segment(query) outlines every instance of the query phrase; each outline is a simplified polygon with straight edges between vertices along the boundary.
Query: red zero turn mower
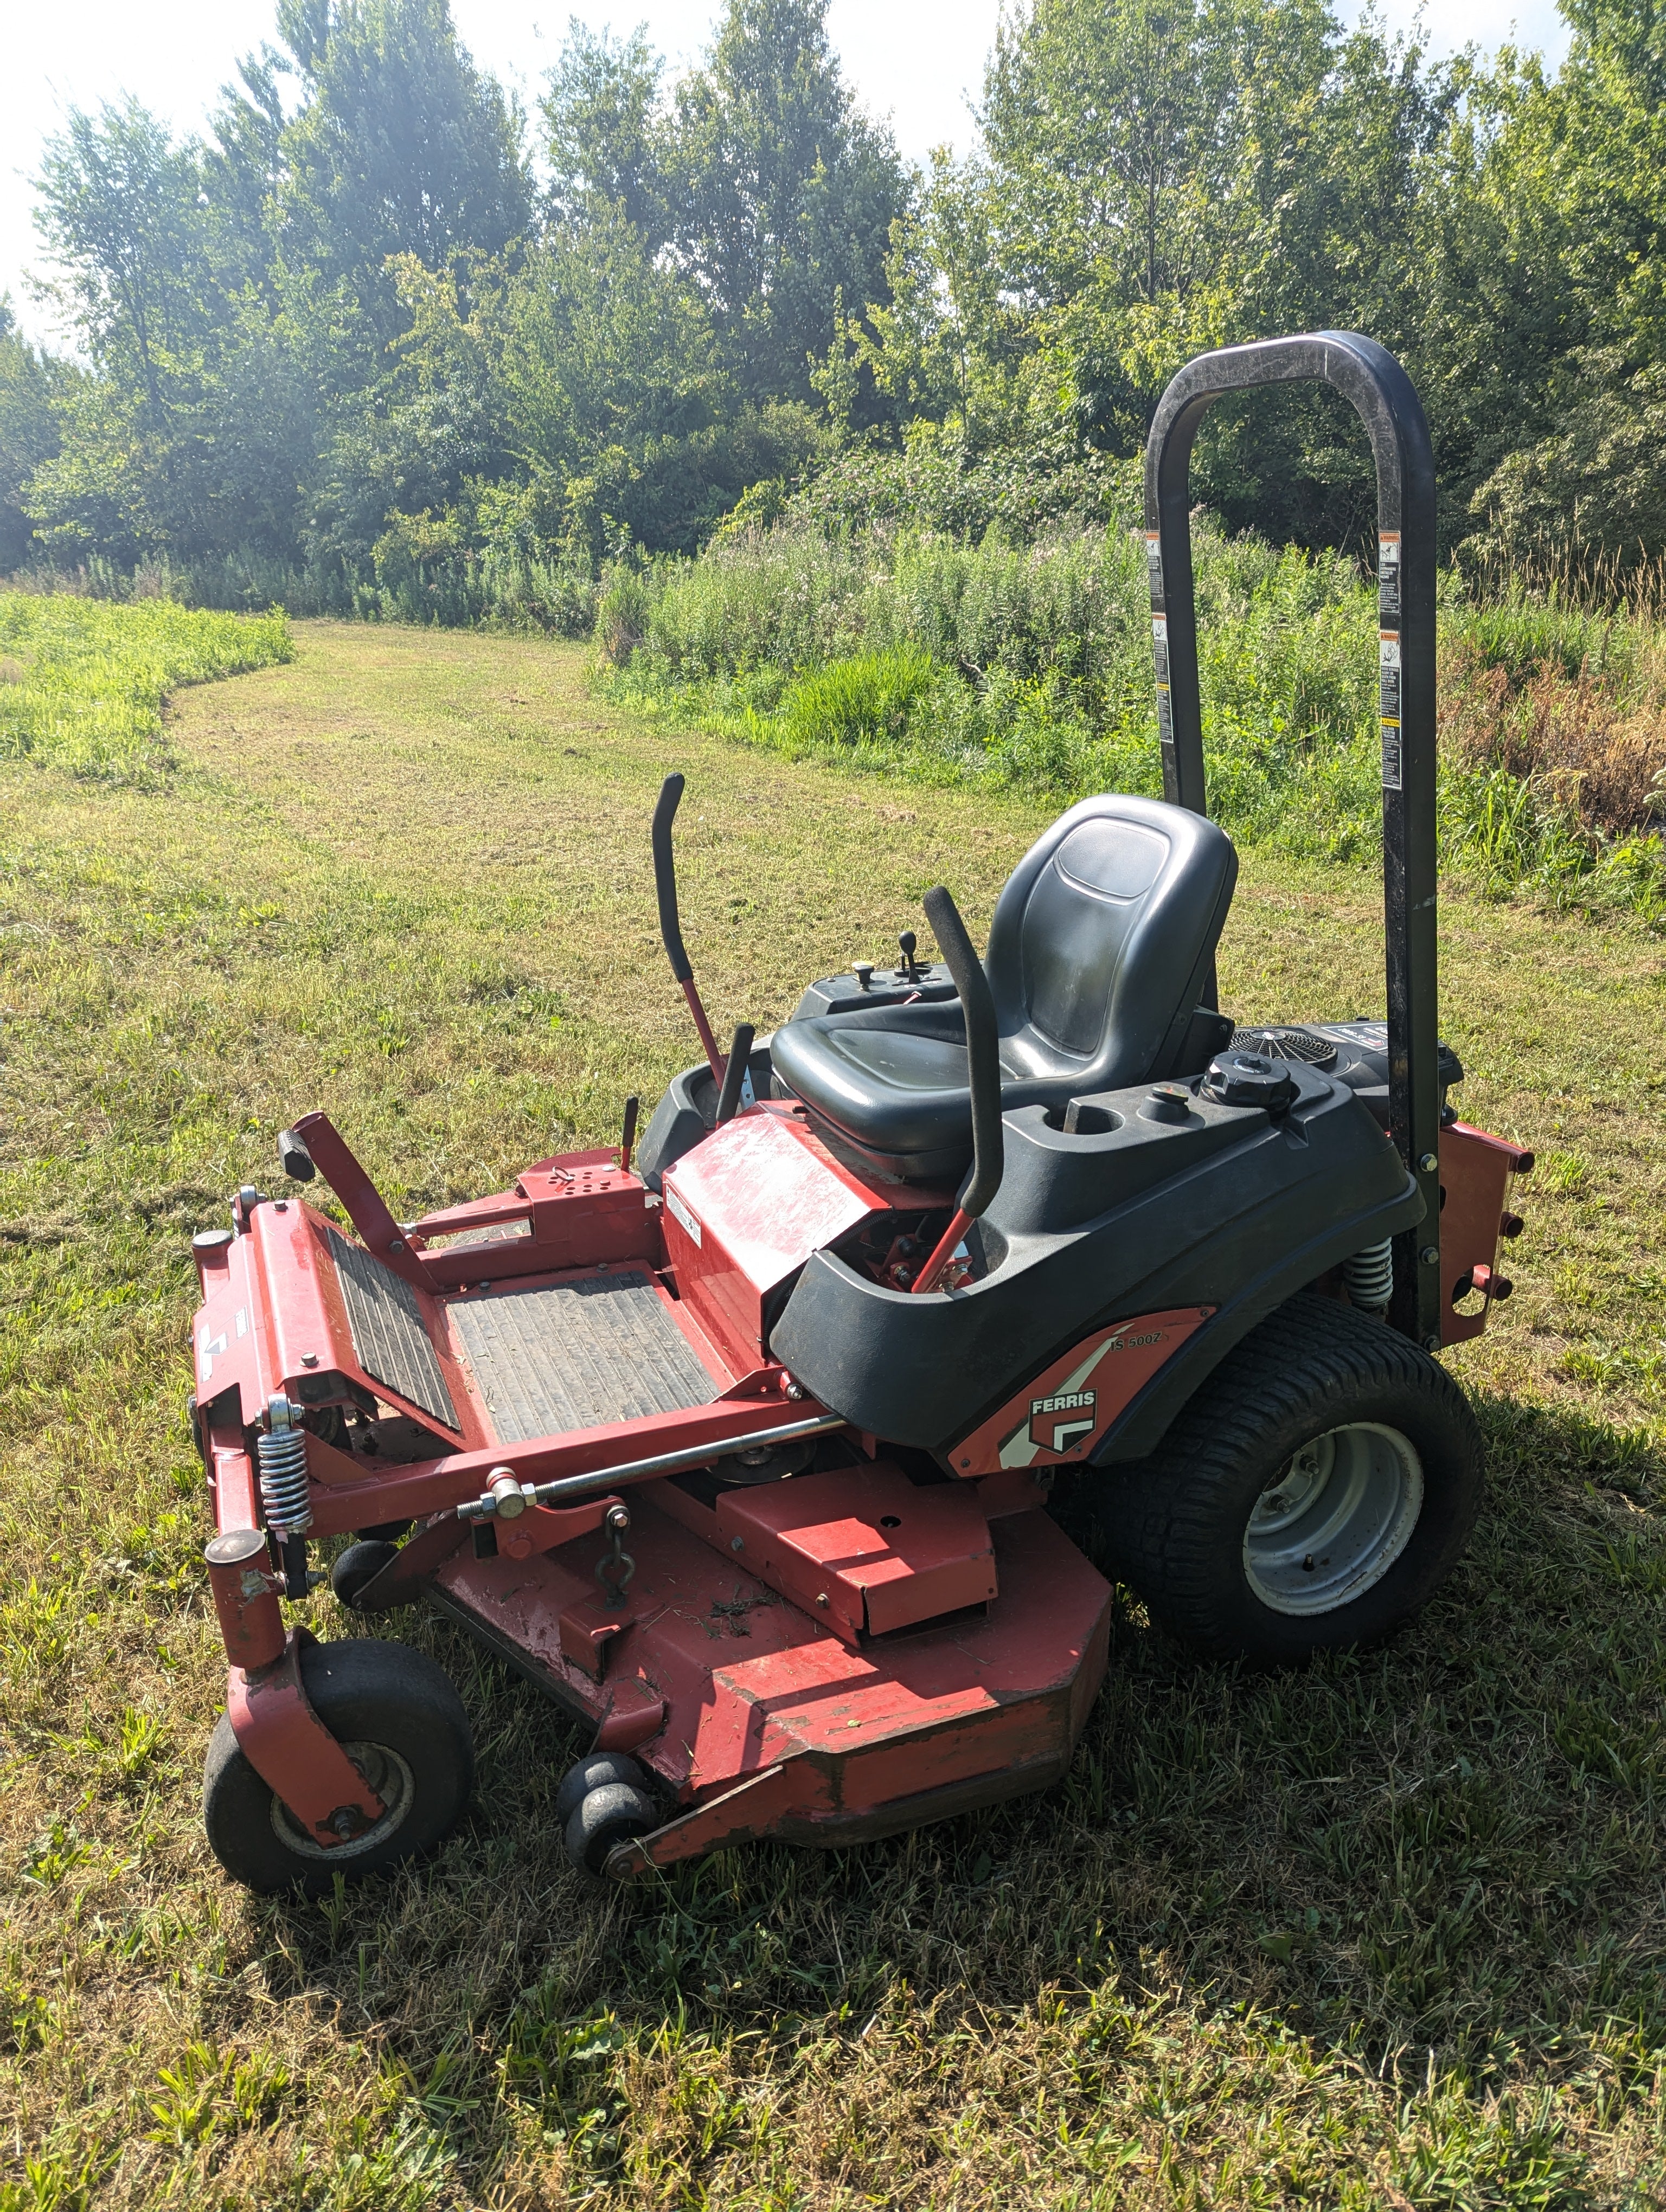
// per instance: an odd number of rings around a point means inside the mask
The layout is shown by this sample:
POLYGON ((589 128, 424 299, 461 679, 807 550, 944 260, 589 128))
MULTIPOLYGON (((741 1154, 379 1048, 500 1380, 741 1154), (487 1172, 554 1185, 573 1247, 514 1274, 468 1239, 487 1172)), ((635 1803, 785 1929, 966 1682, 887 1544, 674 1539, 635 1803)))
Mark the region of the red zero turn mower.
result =
POLYGON ((869 966, 814 983, 773 1038, 714 1043, 679 934, 670 836, 683 779, 666 779, 652 830, 661 930, 706 1054, 669 1087, 634 1158, 635 1099, 618 1146, 541 1159, 502 1193, 398 1223, 326 1115, 310 1113, 280 1140, 285 1174, 329 1183, 355 1235, 295 1196, 239 1192, 229 1230, 198 1235, 195 1419, 219 1528, 206 1556, 231 1672, 205 1774, 209 1839, 228 1873, 265 1892, 380 1869, 434 1844, 465 1808, 472 1753, 461 1702, 433 1661, 389 1640, 317 1641, 279 1611, 312 1589, 308 1541, 356 1532, 329 1576, 337 1599, 368 1615, 427 1596, 594 1732, 557 1801, 572 1860, 619 1880, 757 1836, 843 1845, 1040 1788, 1064 1773, 1106 1667, 1110 1588, 1046 1509, 1058 1470, 1079 1470, 1116 1567, 1158 1620, 1209 1653, 1276 1662, 1385 1636, 1428 1598, 1457 1558, 1481 1495, 1480 1439, 1465 1398, 1431 1355, 1478 1332, 1510 1286, 1497 1270, 1511 1181, 1531 1157, 1461 1122, 1445 1097, 1462 1073, 1436 1033, 1434 479, 1424 414, 1402 369, 1370 339, 1328 332, 1205 355, 1175 378, 1155 417, 1147 459, 1147 544, 1165 800, 1103 794, 1075 805, 1039 839, 1002 890, 981 963, 945 889, 924 900, 941 958, 869 966), (1387 1021, 1241 1030, 1215 1008, 1214 954, 1237 875, 1233 846, 1206 815, 1189 520, 1188 456, 1202 413, 1223 392, 1307 377, 1335 386, 1365 420, 1378 471, 1387 1021))

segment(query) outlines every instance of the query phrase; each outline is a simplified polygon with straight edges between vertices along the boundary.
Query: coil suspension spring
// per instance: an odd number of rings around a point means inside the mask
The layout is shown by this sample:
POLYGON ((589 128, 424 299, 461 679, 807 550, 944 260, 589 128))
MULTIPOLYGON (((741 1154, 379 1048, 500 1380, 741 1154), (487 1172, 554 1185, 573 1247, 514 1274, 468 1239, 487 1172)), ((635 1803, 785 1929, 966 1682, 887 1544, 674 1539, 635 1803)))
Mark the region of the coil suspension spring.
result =
POLYGON ((312 1516, 306 1467, 305 1437, 300 1424, 300 1412, 281 1393, 268 1401, 268 1426, 258 1437, 259 1487, 268 1528, 283 1537, 301 1535, 311 1527, 312 1516))
POLYGON ((1365 1248, 1342 1263, 1342 1278, 1350 1299, 1357 1308, 1380 1312, 1390 1304, 1394 1278, 1392 1238, 1365 1248))

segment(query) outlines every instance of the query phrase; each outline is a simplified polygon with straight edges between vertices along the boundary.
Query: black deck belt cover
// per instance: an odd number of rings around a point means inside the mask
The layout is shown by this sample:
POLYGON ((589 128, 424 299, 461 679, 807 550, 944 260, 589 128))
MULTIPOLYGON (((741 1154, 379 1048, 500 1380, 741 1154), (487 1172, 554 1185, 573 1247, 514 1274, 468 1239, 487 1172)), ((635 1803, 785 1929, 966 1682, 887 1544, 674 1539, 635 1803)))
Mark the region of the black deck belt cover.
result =
POLYGON ((418 1307, 415 1291, 369 1253, 331 1230, 331 1247, 342 1288, 356 1357, 366 1375, 454 1431, 459 1428, 456 1410, 418 1307))
POLYGON ((648 1275, 638 1269, 535 1289, 508 1289, 459 1301, 449 1307, 453 1323, 500 1443, 515 1443, 707 1404, 719 1389, 666 1310, 648 1275))

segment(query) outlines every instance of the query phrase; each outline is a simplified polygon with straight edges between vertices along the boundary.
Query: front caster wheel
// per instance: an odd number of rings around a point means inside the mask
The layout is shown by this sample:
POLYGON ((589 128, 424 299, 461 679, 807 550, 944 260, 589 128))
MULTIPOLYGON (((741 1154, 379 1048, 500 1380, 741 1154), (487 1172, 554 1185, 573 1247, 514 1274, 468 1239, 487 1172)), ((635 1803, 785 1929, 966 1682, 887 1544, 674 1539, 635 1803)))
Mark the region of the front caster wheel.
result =
POLYGON ((1392 1634, 1432 1596, 1456 1563, 1482 1500, 1482 1452, 1479 1430, 1463 1393, 1432 1358, 1387 1327, 1332 1300, 1304 1293, 1264 1320, 1205 1382, 1149 1461, 1110 1475, 1097 1507, 1117 1573, 1145 1599, 1154 1620, 1207 1654, 1266 1665, 1297 1663, 1323 1650, 1370 1645, 1392 1634))
POLYGON ((347 1609, 358 1611, 358 1599, 364 1588, 398 1555, 398 1545, 385 1539, 362 1537, 348 1546, 331 1565, 330 1582, 332 1595, 347 1609))
POLYGON ((228 1718, 222 1715, 210 1743, 204 1770, 204 1819, 210 1847, 231 1878, 258 1893, 273 1894, 297 1887, 308 1896, 327 1893, 337 1872, 352 1881, 417 1856, 431 1848, 454 1826, 466 1805, 473 1778, 473 1751, 467 1717, 451 1680, 435 1662, 410 1647, 380 1640, 348 1640, 326 1644, 306 1644, 300 1655, 301 1676, 313 1708, 379 1796, 386 1808, 381 1820, 350 1841, 328 1848, 307 1834, 243 1754, 228 1718))
POLYGON ((641 1790, 648 1779, 639 1764, 627 1754, 617 1753, 593 1753, 569 1770, 560 1785, 555 1802, 555 1820, 564 1833, 568 1823, 583 1799, 593 1791, 611 1784, 626 1784, 641 1790))
POLYGON ((563 1840, 569 1863, 579 1870, 600 1877, 609 1854, 617 1844, 652 1832, 662 1821, 654 1802, 643 1790, 627 1782, 610 1781, 591 1789, 581 1797, 566 1823, 563 1840))

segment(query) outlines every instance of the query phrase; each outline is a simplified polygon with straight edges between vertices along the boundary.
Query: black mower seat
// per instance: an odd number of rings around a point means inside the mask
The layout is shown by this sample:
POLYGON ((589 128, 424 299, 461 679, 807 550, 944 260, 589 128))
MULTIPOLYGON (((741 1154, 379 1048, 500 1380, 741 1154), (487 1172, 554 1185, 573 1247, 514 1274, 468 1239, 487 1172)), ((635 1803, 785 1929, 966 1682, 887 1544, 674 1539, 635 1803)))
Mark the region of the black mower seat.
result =
MULTIPOLYGON (((1222 1024, 1200 1009, 1237 877, 1237 854, 1227 836, 1207 818, 1161 801, 1108 793, 1078 803, 1045 833, 1012 873, 994 908, 984 963, 997 1010, 1004 1108, 1035 1103, 1061 1106, 1079 1094, 1196 1072, 1221 1042, 1222 1024)), ((838 1012, 784 1024, 772 1040, 772 1067, 778 1089, 804 1103, 814 1117, 892 1173, 922 1180, 957 1175, 970 1162, 971 1127, 963 1014, 958 1000, 838 1012)))

